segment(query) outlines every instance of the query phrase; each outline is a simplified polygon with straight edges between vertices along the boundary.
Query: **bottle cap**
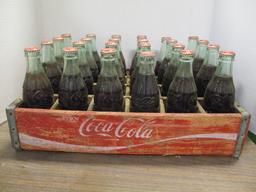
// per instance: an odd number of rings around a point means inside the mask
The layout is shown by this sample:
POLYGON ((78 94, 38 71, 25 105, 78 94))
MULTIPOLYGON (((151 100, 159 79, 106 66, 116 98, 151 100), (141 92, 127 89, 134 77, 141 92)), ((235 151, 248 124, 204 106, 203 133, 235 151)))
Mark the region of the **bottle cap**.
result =
POLYGON ((199 40, 199 36, 189 36, 188 39, 198 40, 197 41, 199 40))
POLYGON ((167 39, 171 40, 172 38, 170 36, 166 36, 161 38, 161 42, 163 42, 167 40, 167 39))
POLYGON ((77 41, 73 41, 72 43, 74 47, 84 47, 85 43, 83 41, 79 40, 77 41))
POLYGON ((217 44, 209 44, 208 47, 208 49, 219 49, 221 47, 217 44))
POLYGON ((61 36, 56 36, 58 37, 55 37, 54 36, 53 41, 63 41, 65 39, 61 36))
POLYGON ((92 40, 92 39, 87 37, 83 37, 82 39, 81 37, 81 41, 86 42, 91 42, 92 40))
POLYGON ((52 45, 54 43, 51 41, 47 40, 43 40, 41 43, 41 45, 52 45))
POLYGON ((224 51, 220 51, 220 56, 230 56, 234 57, 236 54, 234 51, 228 50, 222 50, 224 51))
POLYGON ((30 52, 40 52, 40 49, 39 48, 35 46, 30 46, 32 47, 28 47, 24 49, 24 51, 25 53, 30 52))
POLYGON ((117 39, 121 40, 121 35, 117 34, 113 34, 112 36, 111 34, 111 38, 117 39))
POLYGON ((200 44, 208 45, 209 43, 209 41, 207 40, 201 39, 198 41, 199 43, 200 44))
POLYGON ((148 42, 141 42, 139 45, 140 48, 145 47, 151 47, 151 44, 148 42))
POLYGON ((77 48, 73 47, 67 47, 63 48, 64 53, 72 54, 73 53, 77 53, 78 49, 77 51, 77 48))
POLYGON ((102 56, 103 55, 107 54, 111 54, 112 55, 116 53, 116 49, 112 48, 102 48, 101 51, 102 56))
POLYGON ((142 39, 147 39, 147 35, 139 34, 141 35, 137 35, 137 40, 142 39))
POLYGON ((185 45, 181 43, 176 43, 173 45, 173 49, 174 48, 184 49, 185 47, 185 45))
POLYGON ((180 53, 181 55, 188 56, 193 56, 193 52, 191 50, 185 49, 183 50, 181 50, 180 53))
POLYGON ((155 52, 153 51, 142 51, 141 53, 140 51, 140 56, 143 57, 154 57, 155 56, 155 52))
POLYGON ((177 43, 178 41, 176 39, 172 39, 168 38, 166 40, 167 44, 169 44, 173 45, 177 43))
POLYGON ((96 38, 96 34, 92 33, 88 33, 87 35, 86 33, 86 37, 91 38, 96 38))
POLYGON ((149 42, 149 40, 147 39, 140 39, 139 38, 138 43, 145 42, 149 42))
POLYGON ((107 41, 105 44, 105 46, 117 47, 118 45, 116 42, 112 41, 107 41))
POLYGON ((111 41, 115 42, 119 44, 120 43, 120 39, 116 38, 112 38, 108 40, 111 41))
POLYGON ((63 34, 62 33, 61 37, 66 38, 71 37, 71 34, 67 33, 63 34))

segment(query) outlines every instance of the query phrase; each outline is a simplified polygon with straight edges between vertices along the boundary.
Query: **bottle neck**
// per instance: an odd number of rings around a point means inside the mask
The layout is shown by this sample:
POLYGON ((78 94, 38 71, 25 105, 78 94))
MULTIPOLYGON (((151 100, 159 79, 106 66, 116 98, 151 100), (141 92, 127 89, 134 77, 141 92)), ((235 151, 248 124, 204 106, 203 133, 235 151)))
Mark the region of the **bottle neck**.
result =
POLYGON ((218 65, 219 53, 217 49, 211 49, 207 51, 207 55, 205 60, 204 63, 204 64, 209 65, 216 66, 218 65))
POLYGON ((76 56, 64 56, 64 69, 63 74, 66 75, 76 75, 80 74, 80 71, 78 65, 78 57, 76 56))
POLYGON ((166 45, 165 58, 167 59, 171 59, 172 55, 172 46, 169 44, 166 45))
POLYGON ((179 67, 177 71, 176 76, 183 77, 193 77, 192 66, 193 58, 191 57, 192 58, 188 57, 190 58, 181 57, 179 64, 179 67))
POLYGON ((188 44, 188 46, 187 46, 189 50, 190 50, 194 53, 195 53, 198 45, 198 41, 195 39, 189 39, 188 44))
POLYGON ((115 58, 111 55, 107 54, 109 55, 104 55, 102 59, 102 68, 100 74, 101 76, 108 77, 113 77, 118 76, 117 73, 115 66, 114 68, 115 64, 115 58))
POLYGON ((85 47, 78 47, 78 64, 79 66, 86 65, 88 64, 86 56, 86 51, 85 47))
POLYGON ((63 50, 62 50, 64 46, 64 42, 62 41, 55 41, 54 44, 54 56, 57 57, 63 57, 63 50))
POLYGON ((233 64, 233 60, 232 56, 224 56, 220 58, 218 67, 217 68, 215 74, 218 75, 224 76, 228 76, 232 77, 233 64))
POLYGON ((180 50, 182 49, 175 49, 172 53, 171 63, 177 65, 180 58, 180 50))
POLYGON ((64 47, 68 47, 72 46, 72 41, 71 37, 64 37, 64 47))
POLYGON ((91 44, 93 53, 94 52, 98 51, 97 50, 96 45, 96 38, 92 38, 92 43, 91 44))
POLYGON ((87 57, 93 58, 92 49, 91 45, 88 41, 86 44, 85 42, 85 49, 87 57))
POLYGON ((161 43, 160 54, 160 59, 163 60, 164 59, 164 55, 166 50, 166 41, 165 40, 161 43))
POLYGON ((27 68, 26 72, 32 74, 36 74, 43 73, 44 71, 40 61, 40 54, 38 53, 28 53, 26 57, 27 57, 27 68))
POLYGON ((52 45, 42 45, 41 52, 42 56, 41 54, 41 59, 42 63, 54 63, 55 61, 54 54, 54 50, 52 45))
POLYGON ((196 58, 203 59, 205 59, 207 51, 207 45, 203 44, 200 44, 197 49, 196 54, 196 58))
POLYGON ((154 75, 153 67, 154 65, 154 58, 148 57, 144 57, 146 58, 141 58, 141 60, 139 68, 139 74, 144 75, 154 75))

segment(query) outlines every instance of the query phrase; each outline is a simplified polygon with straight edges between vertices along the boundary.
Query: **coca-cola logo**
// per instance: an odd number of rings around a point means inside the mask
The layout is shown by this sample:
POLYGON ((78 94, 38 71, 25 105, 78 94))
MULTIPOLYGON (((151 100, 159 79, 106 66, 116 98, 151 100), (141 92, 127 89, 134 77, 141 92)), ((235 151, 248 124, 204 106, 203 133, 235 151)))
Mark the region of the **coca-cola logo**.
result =
POLYGON ((145 120, 141 118, 130 118, 117 123, 118 122, 112 122, 100 119, 95 119, 91 117, 87 119, 80 125, 79 132, 79 134, 84 137, 88 137, 97 135, 100 136, 107 138, 117 138, 115 139, 124 138, 135 138, 148 139, 152 137, 153 130, 152 125, 156 122, 153 120, 145 120))

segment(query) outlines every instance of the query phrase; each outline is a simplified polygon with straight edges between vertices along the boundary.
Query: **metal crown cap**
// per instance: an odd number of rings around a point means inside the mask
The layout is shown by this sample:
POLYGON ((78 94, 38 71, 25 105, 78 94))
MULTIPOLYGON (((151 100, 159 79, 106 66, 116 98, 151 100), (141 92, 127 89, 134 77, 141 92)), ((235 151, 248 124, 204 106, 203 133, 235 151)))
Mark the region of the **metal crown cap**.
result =
POLYGON ((184 49, 185 47, 185 45, 181 43, 175 43, 173 46, 173 48, 177 48, 184 49))
POLYGON ((209 41, 204 39, 201 39, 198 41, 199 43, 200 44, 208 45, 209 43, 209 41))
POLYGON ((217 44, 209 44, 208 47, 208 49, 219 49, 221 47, 217 44))
POLYGON ((193 56, 193 52, 191 50, 185 49, 183 50, 181 50, 180 53, 181 55, 188 56, 193 56))
POLYGON ((74 53, 77 53, 78 49, 77 51, 77 48, 73 47, 66 47, 64 48, 63 49, 64 53, 69 53, 67 54, 72 53, 70 54, 74 53))
POLYGON ((31 52, 40 52, 40 49, 39 48, 35 46, 31 46, 31 47, 24 48, 24 52, 26 53, 31 52))
POLYGON ((72 43, 74 47, 84 47, 85 43, 83 41, 79 40, 77 41, 73 41, 72 43))
POLYGON ((66 38, 67 37, 71 37, 71 34, 67 33, 63 34, 62 33, 61 37, 66 38))
POLYGON ((87 36, 85 37, 92 38, 96 38, 96 34, 94 33, 89 33, 85 35, 87 36))
POLYGON ((121 38, 121 35, 117 34, 113 34, 112 36, 111 34, 111 38, 116 38, 120 40, 121 40, 122 36, 121 38))
POLYGON ((220 56, 230 56, 234 57, 236 54, 234 51, 230 50, 222 50, 224 51, 220 51, 220 56))
POLYGON ((198 41, 199 40, 199 36, 189 36, 188 39, 193 39, 198 41))
POLYGON ((52 45, 54 43, 52 41, 48 40, 43 40, 41 43, 41 45, 52 45))
POLYGON ((112 55, 116 53, 116 49, 112 48, 102 48, 101 51, 102 56, 103 55, 108 54, 112 54, 112 55))
POLYGON ((56 36, 58 37, 55 37, 54 36, 53 41, 63 41, 65 39, 61 36, 56 36))
POLYGON ((140 54, 141 57, 154 57, 155 56, 155 52, 153 51, 142 51, 140 54))

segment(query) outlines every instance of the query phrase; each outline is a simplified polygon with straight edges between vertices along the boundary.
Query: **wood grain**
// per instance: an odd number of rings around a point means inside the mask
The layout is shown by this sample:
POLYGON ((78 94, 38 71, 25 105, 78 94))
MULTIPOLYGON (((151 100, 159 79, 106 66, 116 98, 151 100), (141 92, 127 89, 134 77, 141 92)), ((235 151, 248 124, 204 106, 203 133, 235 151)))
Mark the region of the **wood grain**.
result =
POLYGON ((171 192, 197 192, 201 191, 214 192, 256 192, 256 147, 250 140, 246 143, 244 150, 239 160, 227 157, 200 157, 182 156, 184 157, 158 156, 104 155, 54 152, 24 151, 16 152, 11 147, 7 124, 3 124, 0 128, 0 192, 33 192, 37 191, 58 192, 80 191, 97 192, 107 191, 116 192, 137 192, 144 191, 151 192, 155 191, 162 192, 166 191, 171 192))

